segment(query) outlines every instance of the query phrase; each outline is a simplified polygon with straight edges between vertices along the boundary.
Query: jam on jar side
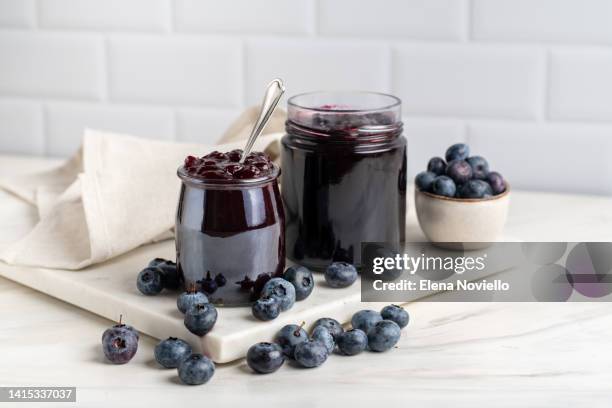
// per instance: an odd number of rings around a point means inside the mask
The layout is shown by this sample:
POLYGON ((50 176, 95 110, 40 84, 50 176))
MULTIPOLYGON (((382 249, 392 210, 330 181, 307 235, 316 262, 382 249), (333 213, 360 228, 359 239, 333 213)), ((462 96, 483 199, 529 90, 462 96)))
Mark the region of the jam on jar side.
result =
POLYGON ((402 242, 405 237, 406 191, 406 141, 402 134, 400 100, 390 95, 362 92, 298 94, 289 100, 286 133, 281 142, 282 194, 285 208, 287 257, 293 261, 313 269, 321 270, 334 261, 345 261, 360 265, 361 242, 402 242))
POLYGON ((205 293, 213 304, 227 306, 238 306, 247 305, 256 300, 263 285, 271 276, 282 275, 285 263, 284 228, 284 214, 278 184, 279 169, 260 153, 251 153, 244 165, 237 164, 239 157, 232 157, 232 152, 226 153, 214 152, 200 159, 187 157, 185 164, 177 171, 182 183, 176 219, 176 235, 177 267, 184 286, 188 288, 194 285, 205 293))

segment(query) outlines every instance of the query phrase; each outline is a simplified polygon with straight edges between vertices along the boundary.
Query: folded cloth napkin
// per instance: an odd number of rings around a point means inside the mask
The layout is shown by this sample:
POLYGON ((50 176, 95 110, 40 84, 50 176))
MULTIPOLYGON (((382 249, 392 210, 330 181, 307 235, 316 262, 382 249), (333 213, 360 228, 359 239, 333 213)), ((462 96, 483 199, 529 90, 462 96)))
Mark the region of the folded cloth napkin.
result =
MULTIPOLYGON (((0 260, 12 264, 76 270, 118 256, 146 243, 171 238, 180 186, 176 171, 187 155, 202 155, 213 150, 226 151, 243 147, 260 108, 254 107, 244 112, 222 137, 220 145, 203 145, 163 142, 87 129, 78 153, 58 168, 47 172, 0 179, 0 187, 38 208, 40 220, 27 235, 0 253, 0 260)), ((284 123, 284 112, 277 110, 262 135, 256 141, 253 150, 264 150, 276 160, 278 154, 278 143, 284 123)))

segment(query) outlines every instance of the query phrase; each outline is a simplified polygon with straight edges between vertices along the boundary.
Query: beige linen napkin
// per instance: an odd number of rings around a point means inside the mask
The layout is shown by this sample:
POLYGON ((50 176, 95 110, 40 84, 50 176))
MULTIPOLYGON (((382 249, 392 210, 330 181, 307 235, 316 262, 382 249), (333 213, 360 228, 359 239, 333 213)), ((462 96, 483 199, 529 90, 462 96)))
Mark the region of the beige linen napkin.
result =
MULTIPOLYGON (((11 264, 67 269, 79 269, 120 255, 144 244, 171 237, 180 185, 176 172, 186 155, 202 155, 213 150, 225 151, 242 147, 259 110, 256 106, 244 112, 221 138, 222 144, 213 146, 164 142, 93 130, 86 130, 80 151, 56 170, 0 180, 0 187, 11 192, 30 204, 37 206, 40 220, 26 236, 0 253, 0 259, 11 264)), ((284 124, 284 112, 277 110, 253 150, 264 150, 273 157, 277 158, 278 144, 284 124)))

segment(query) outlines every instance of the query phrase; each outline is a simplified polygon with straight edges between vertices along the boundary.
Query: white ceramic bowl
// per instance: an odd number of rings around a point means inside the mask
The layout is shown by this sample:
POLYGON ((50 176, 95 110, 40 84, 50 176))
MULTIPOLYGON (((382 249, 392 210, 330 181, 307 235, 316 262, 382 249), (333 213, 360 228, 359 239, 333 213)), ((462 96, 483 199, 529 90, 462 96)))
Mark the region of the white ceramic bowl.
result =
POLYGON ((444 197, 420 191, 415 187, 415 206, 419 223, 426 237, 432 242, 444 247, 453 247, 445 244, 454 242, 473 243, 470 245, 466 245, 466 249, 480 249, 486 247, 488 243, 494 242, 501 236, 507 217, 511 187, 507 186, 506 191, 499 195, 483 199, 464 199, 444 197))

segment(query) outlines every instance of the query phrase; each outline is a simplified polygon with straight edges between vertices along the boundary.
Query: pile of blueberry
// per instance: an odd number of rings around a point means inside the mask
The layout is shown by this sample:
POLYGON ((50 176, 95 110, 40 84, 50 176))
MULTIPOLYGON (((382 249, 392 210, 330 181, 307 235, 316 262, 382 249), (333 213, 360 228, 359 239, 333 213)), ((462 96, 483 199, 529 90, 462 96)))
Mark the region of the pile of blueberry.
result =
POLYGON ((480 156, 469 156, 470 150, 468 145, 461 143, 450 146, 447 150, 445 157, 446 161, 440 157, 432 157, 428 163, 427 171, 419 173, 415 179, 415 184, 420 190, 442 196, 471 199, 486 198, 503 193, 506 189, 506 182, 499 172, 489 171, 489 165, 486 159, 480 156))
MULTIPOLYGON (((289 310, 294 305, 296 300, 299 301, 306 299, 312 292, 314 288, 314 280, 312 272, 307 268, 303 266, 291 266, 285 270, 283 277, 272 278, 266 282, 261 291, 260 298, 252 305, 252 313, 255 318, 264 321, 274 320, 283 311, 289 310)), ((325 278, 328 285, 334 288, 341 288, 348 287, 356 281, 358 275, 355 266, 344 262, 335 262, 328 266, 325 272, 325 278)))
MULTIPOLYGON (((400 329, 408 324, 408 315, 403 309, 392 305, 383 309, 381 313, 370 311, 362 311, 355 314, 352 321, 353 329, 345 332, 338 321, 328 318, 318 319, 309 338, 302 326, 287 325, 277 334, 276 343, 259 343, 250 348, 247 357, 248 364, 256 371, 262 373, 276 371, 286 358, 293 359, 303 367, 315 367, 321 365, 334 350, 346 355, 354 355, 368 348, 373 351, 384 351, 394 346, 400 338, 400 329)), ((263 284, 260 297, 252 306, 252 313, 258 320, 273 320, 283 311, 290 309, 296 301, 306 299, 314 290, 314 280, 312 272, 304 266, 291 266, 284 272, 283 277, 269 278, 263 284)), ((192 352, 192 347, 185 341, 172 336, 158 344, 155 349, 155 359, 163 368, 177 368, 180 380, 188 385, 205 384, 214 375, 215 365, 208 357, 192 352)), ((195 284, 177 297, 177 309, 184 314, 184 323, 188 331, 202 337, 211 331, 217 321, 217 311, 204 292, 200 291, 195 284)), ((137 352, 139 335, 133 327, 124 324, 120 322, 104 332, 102 339, 103 352, 108 360, 116 364, 124 364, 130 361, 137 352)), ((165 289, 177 289, 179 285, 176 263, 160 258, 155 258, 138 275, 136 285, 145 296, 157 295, 165 289)), ((333 262, 326 270, 324 276, 328 285, 333 288, 344 288, 353 284, 359 275, 355 266, 345 262, 333 262)), ((205 280, 217 284, 218 277, 212 279, 209 274, 205 280)), ((204 290, 214 289, 201 282, 199 286, 204 290)))
POLYGON ((376 352, 384 352, 395 346, 400 338, 402 328, 406 327, 409 321, 409 314, 402 308, 395 305, 388 305, 379 312, 371 310, 363 310, 354 314, 351 321, 352 328, 346 332, 337 320, 330 318, 321 318, 316 321, 309 336, 303 327, 294 324, 286 325, 277 333, 274 343, 266 342, 257 343, 250 347, 247 353, 247 363, 252 370, 258 373, 265 374, 274 372, 280 368, 287 359, 293 360, 300 366, 306 368, 313 368, 322 365, 334 351, 340 354, 350 356, 358 354, 367 349, 376 352))

